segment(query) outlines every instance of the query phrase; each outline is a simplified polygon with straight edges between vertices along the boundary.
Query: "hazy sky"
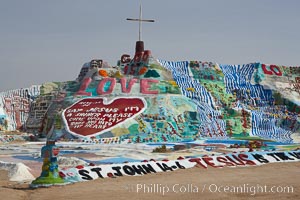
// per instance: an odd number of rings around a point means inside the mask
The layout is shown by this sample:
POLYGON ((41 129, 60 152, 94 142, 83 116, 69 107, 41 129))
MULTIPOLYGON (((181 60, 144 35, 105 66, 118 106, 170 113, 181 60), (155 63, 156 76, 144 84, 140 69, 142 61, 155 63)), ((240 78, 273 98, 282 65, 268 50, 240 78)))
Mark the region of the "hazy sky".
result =
POLYGON ((140 1, 143 5, 143 17, 149 19, 156 19, 155 23, 144 24, 142 38, 145 43, 145 49, 150 49, 154 57, 166 60, 191 60, 210 61, 225 64, 240 64, 252 62, 260 62, 272 64, 300 66, 300 0, 294 0, 139 0, 0 0, 0 91, 11 89, 20 88, 51 81, 61 81, 74 80, 77 76, 83 63, 87 62, 94 58, 106 60, 112 65, 116 65, 117 61, 123 53, 134 54, 135 42, 138 38, 138 24, 124 19, 138 17, 140 1))

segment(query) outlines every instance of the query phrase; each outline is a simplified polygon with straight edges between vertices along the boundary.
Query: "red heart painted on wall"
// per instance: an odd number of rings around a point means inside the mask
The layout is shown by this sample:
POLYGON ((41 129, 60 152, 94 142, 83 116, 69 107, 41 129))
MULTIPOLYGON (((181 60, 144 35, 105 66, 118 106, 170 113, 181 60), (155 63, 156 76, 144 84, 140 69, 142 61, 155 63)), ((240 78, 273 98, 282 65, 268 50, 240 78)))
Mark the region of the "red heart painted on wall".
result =
POLYGON ((146 107, 146 102, 143 98, 135 97, 126 97, 122 98, 116 98, 109 102, 106 101, 106 98, 86 98, 79 101, 75 103, 71 106, 64 110, 62 114, 67 130, 71 133, 75 135, 86 136, 94 136, 106 132, 143 112, 146 107))

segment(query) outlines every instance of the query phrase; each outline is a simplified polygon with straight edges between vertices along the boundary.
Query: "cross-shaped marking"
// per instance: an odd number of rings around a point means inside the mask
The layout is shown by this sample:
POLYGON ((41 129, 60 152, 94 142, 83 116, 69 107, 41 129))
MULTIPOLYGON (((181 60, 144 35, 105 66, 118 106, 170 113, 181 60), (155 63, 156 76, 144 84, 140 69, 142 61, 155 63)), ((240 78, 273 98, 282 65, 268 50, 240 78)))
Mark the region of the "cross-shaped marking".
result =
POLYGON ((125 20, 134 21, 138 21, 139 23, 139 41, 141 41, 141 36, 142 22, 155 22, 154 20, 150 20, 142 19, 142 5, 140 5, 140 9, 139 18, 137 19, 128 18, 125 20))

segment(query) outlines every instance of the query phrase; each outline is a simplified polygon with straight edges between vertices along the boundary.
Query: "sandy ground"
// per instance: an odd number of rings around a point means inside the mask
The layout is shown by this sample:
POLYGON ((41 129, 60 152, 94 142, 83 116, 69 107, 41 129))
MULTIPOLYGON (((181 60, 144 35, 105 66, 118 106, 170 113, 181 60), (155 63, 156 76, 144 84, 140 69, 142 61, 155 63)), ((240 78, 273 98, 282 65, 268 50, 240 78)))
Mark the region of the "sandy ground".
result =
POLYGON ((191 169, 180 170, 172 172, 152 174, 137 177, 124 177, 100 179, 94 181, 82 182, 70 185, 46 188, 30 189, 27 184, 16 183, 7 181, 7 172, 0 171, 0 200, 23 199, 42 200, 47 199, 51 200, 70 199, 96 199, 131 199, 129 200, 142 199, 157 200, 164 199, 225 199, 300 199, 300 174, 299 172, 300 162, 295 163, 285 163, 267 164, 262 166, 250 167, 227 168, 219 169, 211 168, 205 169, 196 167, 191 169), (286 186, 290 186, 289 190, 286 186))

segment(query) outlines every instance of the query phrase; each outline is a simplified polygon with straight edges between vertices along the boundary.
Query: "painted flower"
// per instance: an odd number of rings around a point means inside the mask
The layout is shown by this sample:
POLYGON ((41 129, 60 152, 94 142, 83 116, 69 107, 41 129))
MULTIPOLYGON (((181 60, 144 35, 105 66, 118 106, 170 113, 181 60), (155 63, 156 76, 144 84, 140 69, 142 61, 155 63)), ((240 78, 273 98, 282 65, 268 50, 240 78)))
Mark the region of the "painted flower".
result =
MULTIPOLYGON (((68 172, 67 175, 71 177, 76 175, 72 172, 68 172)), ((62 173, 61 171, 60 173, 62 173)))
POLYGON ((66 176, 63 172, 59 171, 59 176, 62 178, 66 177, 66 176))
POLYGON ((148 68, 144 66, 145 67, 142 67, 139 71, 139 75, 142 75, 146 73, 148 69, 148 68))
POLYGON ((107 77, 108 76, 108 72, 107 74, 106 70, 104 70, 100 69, 98 73, 99 73, 99 75, 103 77, 107 77))
POLYGON ((114 176, 110 171, 108 174, 107 172, 107 176, 111 178, 115 177, 114 176))
POLYGON ((75 167, 78 169, 83 169, 85 167, 83 165, 79 165, 75 167))

